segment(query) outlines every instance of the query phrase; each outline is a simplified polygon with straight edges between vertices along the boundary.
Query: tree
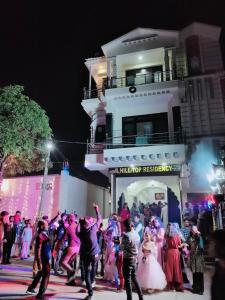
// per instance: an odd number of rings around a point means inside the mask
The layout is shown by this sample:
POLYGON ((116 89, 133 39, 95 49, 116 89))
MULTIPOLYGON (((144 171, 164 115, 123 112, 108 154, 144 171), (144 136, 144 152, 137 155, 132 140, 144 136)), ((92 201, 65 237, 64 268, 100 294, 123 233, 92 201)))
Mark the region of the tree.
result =
POLYGON ((0 89, 0 173, 1 177, 8 175, 14 175, 18 173, 37 171, 41 170, 44 166, 43 158, 46 154, 44 145, 46 141, 52 137, 52 131, 49 125, 49 120, 44 110, 34 101, 22 93, 24 92, 24 86, 15 85, 11 85, 0 89))

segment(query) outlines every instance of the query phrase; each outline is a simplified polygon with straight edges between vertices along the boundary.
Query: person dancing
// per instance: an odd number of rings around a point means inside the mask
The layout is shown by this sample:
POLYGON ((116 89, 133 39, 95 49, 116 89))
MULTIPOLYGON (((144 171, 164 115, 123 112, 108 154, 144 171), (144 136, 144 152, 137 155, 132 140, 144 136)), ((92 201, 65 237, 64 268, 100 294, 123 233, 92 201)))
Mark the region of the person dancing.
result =
POLYGON ((39 289, 39 291, 36 297, 42 299, 43 296, 47 288, 48 282, 49 284, 50 270, 51 250, 49 238, 47 228, 48 230, 48 224, 47 222, 43 220, 44 221, 39 221, 37 227, 38 227, 35 248, 35 260, 37 261, 38 271, 34 278, 32 282, 29 286, 26 292, 28 294, 32 295, 36 294, 35 289, 41 279, 41 281, 39 289))
POLYGON ((95 278, 97 265, 99 258, 100 250, 97 238, 97 232, 101 223, 102 223, 102 218, 100 214, 98 205, 93 204, 96 214, 97 220, 91 217, 86 217, 80 218, 78 227, 76 231, 77 235, 80 239, 81 243, 80 256, 80 260, 82 261, 84 269, 86 288, 87 286, 88 294, 85 299, 89 300, 93 300, 93 288, 95 285, 95 278))
POLYGON ((127 296, 127 300, 132 300, 132 286, 131 282, 133 282, 138 294, 139 300, 143 300, 143 294, 139 284, 136 277, 136 267, 138 251, 138 246, 140 242, 140 238, 139 236, 135 231, 132 223, 130 219, 126 219, 123 224, 124 228, 124 232, 122 238, 121 248, 124 254, 123 263, 123 273, 125 281, 126 292, 127 296))
POLYGON ((60 244, 59 242, 58 247, 63 244, 65 240, 68 240, 68 247, 66 250, 66 254, 62 262, 62 267, 66 269, 68 273, 68 278, 67 285, 72 285, 76 275, 74 269, 71 265, 75 259, 79 252, 80 248, 80 240, 76 234, 77 225, 76 220, 76 218, 74 214, 69 214, 68 217, 68 222, 69 226, 66 228, 64 237, 62 238, 60 244))

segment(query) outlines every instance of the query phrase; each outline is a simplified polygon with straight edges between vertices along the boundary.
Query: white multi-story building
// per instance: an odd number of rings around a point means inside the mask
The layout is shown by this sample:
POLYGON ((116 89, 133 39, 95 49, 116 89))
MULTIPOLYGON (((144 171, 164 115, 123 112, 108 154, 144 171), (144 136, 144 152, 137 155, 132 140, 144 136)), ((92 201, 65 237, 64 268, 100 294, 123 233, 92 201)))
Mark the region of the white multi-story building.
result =
POLYGON ((89 71, 89 88, 84 90, 84 98, 82 102, 82 106, 91 119, 91 136, 88 152, 85 157, 85 166, 90 170, 98 170, 109 176, 111 184, 111 191, 112 211, 116 210, 118 206, 125 200, 131 206, 133 202, 151 203, 160 201, 168 204, 164 216, 165 221, 179 221, 182 204, 194 195, 211 192, 206 176, 214 162, 214 151, 225 144, 225 75, 219 42, 221 28, 199 23, 194 23, 180 31, 162 30, 143 28, 138 28, 102 46, 103 56, 86 59, 85 64, 89 71))

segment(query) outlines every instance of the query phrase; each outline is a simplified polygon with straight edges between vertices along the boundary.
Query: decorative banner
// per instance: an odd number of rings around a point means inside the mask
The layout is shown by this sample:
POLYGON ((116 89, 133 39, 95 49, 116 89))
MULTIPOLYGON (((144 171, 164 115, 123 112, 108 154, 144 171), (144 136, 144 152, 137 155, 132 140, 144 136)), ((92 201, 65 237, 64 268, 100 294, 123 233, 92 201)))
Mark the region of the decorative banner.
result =
MULTIPOLYGON (((7 210, 11 215, 15 215, 16 210, 20 210, 22 213, 22 217, 29 218, 33 221, 35 220, 37 215, 40 201, 42 184, 43 176, 27 176, 23 177, 20 177, 4 179, 1 186, 0 193, 0 211, 7 210)), ((60 175, 48 175, 48 179, 45 187, 46 191, 46 195, 44 208, 43 214, 48 215, 50 219, 55 216, 58 210, 59 193, 60 185, 60 175)))
POLYGON ((125 167, 120 167, 112 169, 110 169, 110 172, 116 175, 132 175, 130 174, 139 175, 156 175, 179 174, 181 170, 181 166, 179 165, 154 165, 150 166, 145 166, 125 167))

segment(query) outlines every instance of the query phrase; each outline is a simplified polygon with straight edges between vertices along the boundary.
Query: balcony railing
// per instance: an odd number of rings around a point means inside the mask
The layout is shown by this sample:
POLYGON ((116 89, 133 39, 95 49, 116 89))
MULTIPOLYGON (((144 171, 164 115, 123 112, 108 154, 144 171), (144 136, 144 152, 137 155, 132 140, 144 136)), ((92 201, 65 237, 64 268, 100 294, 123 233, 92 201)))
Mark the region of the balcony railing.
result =
POLYGON ((167 71, 158 71, 153 73, 149 73, 133 76, 135 75, 118 78, 117 77, 105 78, 103 82, 103 86, 102 89, 91 89, 84 88, 84 99, 98 98, 101 94, 101 92, 104 96, 104 93, 105 89, 121 88, 125 87, 143 85, 154 83, 157 83, 175 80, 179 79, 183 81, 183 77, 178 77, 175 71, 173 70, 169 70, 167 71))
POLYGON ((155 145, 178 144, 182 144, 185 142, 185 138, 183 133, 182 130, 180 130, 169 134, 168 132, 140 135, 135 135, 117 136, 108 138, 107 137, 105 142, 101 143, 88 143, 87 152, 87 154, 96 154, 103 153, 104 148, 105 149, 111 149, 131 147, 140 147, 155 145))
POLYGON ((173 70, 169 70, 167 71, 159 71, 152 73, 148 73, 137 75, 132 75, 124 77, 118 78, 114 77, 108 78, 105 80, 104 85, 105 89, 117 88, 121 88, 125 87, 130 86, 144 85, 154 83, 169 81, 178 79, 174 71, 173 70))

